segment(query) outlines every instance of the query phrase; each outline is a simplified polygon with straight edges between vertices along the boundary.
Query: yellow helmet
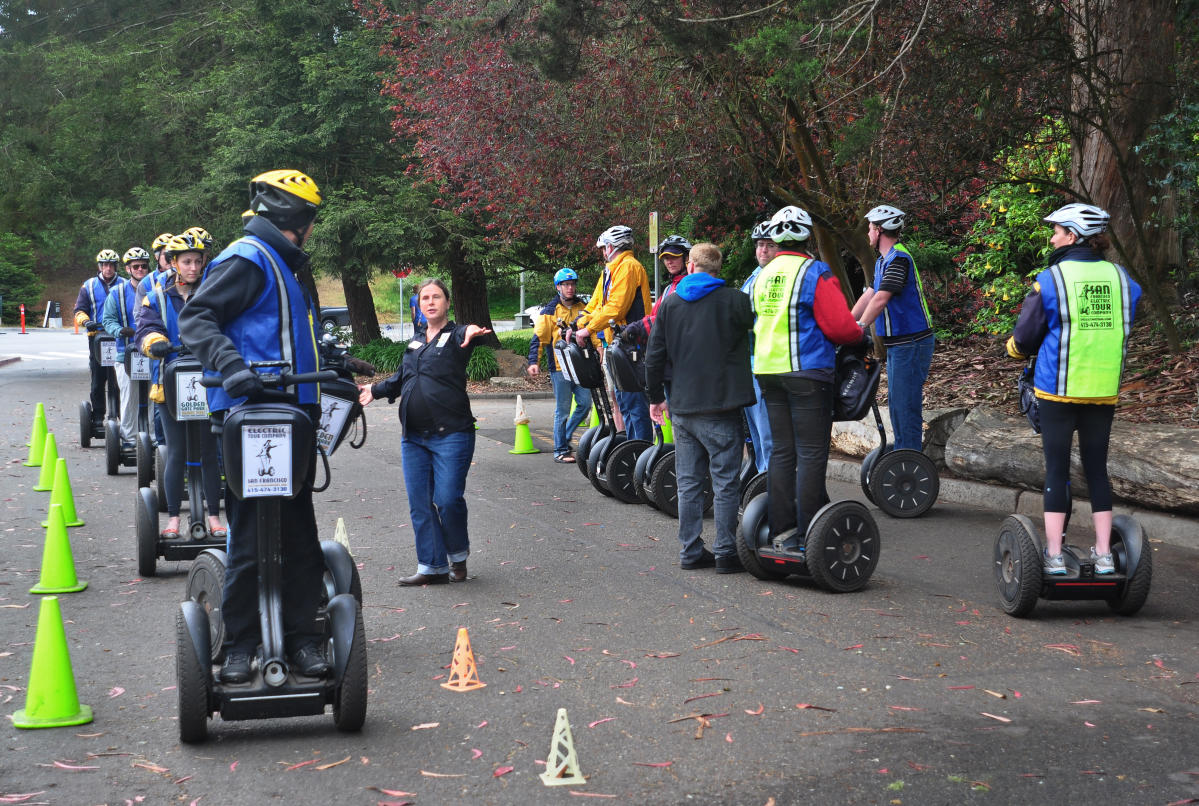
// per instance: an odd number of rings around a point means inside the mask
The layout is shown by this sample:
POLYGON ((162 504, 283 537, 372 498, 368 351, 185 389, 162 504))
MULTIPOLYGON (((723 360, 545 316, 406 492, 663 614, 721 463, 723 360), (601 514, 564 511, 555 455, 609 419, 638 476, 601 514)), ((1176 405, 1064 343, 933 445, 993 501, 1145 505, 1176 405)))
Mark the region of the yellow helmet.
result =
POLYGON ((173 237, 172 233, 164 232, 157 236, 152 243, 152 251, 156 252, 164 248, 167 242, 173 237))
POLYGON ((307 228, 314 218, 322 199, 315 182, 305 174, 293 169, 280 169, 257 175, 250 183, 250 208, 255 214, 267 219, 281 229, 299 231, 307 228))
POLYGON ((119 255, 113 249, 103 249, 96 255, 95 262, 98 263, 119 263, 120 259, 119 255))
POLYGON ((122 258, 124 264, 128 264, 133 261, 140 260, 149 262, 151 258, 150 254, 144 249, 135 245, 126 251, 122 258))
POLYGON ((256 214, 253 209, 248 209, 243 211, 240 216, 243 221, 247 221, 255 216, 256 214))
POLYGON ((203 254, 204 248, 201 242, 191 234, 185 233, 178 235, 172 236, 164 246, 165 252, 168 259, 173 259, 178 255, 187 252, 197 252, 203 254))
POLYGON ((214 240, 207 230, 199 226, 195 226, 185 230, 184 234, 192 236, 194 240, 200 243, 206 251, 211 249, 212 244, 214 240))

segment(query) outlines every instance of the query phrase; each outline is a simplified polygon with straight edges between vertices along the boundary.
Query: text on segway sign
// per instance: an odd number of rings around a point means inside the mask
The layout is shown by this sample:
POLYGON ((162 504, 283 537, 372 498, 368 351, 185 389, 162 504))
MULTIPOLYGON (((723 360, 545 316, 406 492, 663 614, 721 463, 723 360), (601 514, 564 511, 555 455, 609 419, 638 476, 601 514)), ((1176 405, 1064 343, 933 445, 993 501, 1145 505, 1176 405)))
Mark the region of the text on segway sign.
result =
POLYGON ((130 367, 130 371, 129 376, 131 380, 140 381, 151 381, 150 361, 149 357, 135 352, 131 352, 130 367))
POLYGON ((201 386, 202 372, 185 372, 181 371, 176 373, 176 420, 182 420, 205 419, 209 417, 208 403, 206 390, 201 386))
POLYGON ((115 341, 110 341, 106 340, 99 343, 100 361, 100 365, 106 367, 114 366, 117 362, 117 350, 115 341))
POLYGON ((277 425, 245 426, 241 429, 243 468, 243 498, 282 496, 292 496, 293 490, 291 445, 292 441, 292 429, 290 424, 277 425))
POLYGON ((352 402, 326 394, 321 397, 321 416, 316 435, 318 447, 327 453, 331 453, 331 449, 338 435, 342 433, 347 418, 352 408, 352 402))

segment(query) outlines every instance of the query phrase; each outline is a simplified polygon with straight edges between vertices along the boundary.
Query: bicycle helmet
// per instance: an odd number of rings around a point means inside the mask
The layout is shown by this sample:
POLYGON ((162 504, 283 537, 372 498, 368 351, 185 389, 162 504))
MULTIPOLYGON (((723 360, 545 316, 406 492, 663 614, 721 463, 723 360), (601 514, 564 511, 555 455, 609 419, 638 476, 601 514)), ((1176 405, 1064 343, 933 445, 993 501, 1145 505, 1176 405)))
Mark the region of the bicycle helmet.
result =
POLYGON ((164 232, 157 236, 152 243, 152 251, 157 252, 163 249, 168 241, 173 237, 173 234, 164 232))
POLYGON ((126 251, 122 258, 123 262, 126 266, 132 261, 141 260, 149 262, 151 258, 150 254, 143 248, 135 246, 126 251))
POLYGON ((210 250, 214 240, 207 230, 197 225, 186 230, 184 234, 191 235, 195 240, 201 244, 206 251, 210 250))
POLYGON ((314 181, 302 172, 292 169, 281 169, 267 172, 254 177, 250 183, 250 209, 257 215, 261 215, 281 229, 303 232, 314 219, 322 199, 321 195, 314 181))
POLYGON ((256 214, 252 209, 248 209, 243 211, 240 216, 243 222, 247 221, 255 216, 256 214))
POLYGON ((673 256, 685 257, 692 248, 692 244, 685 238, 679 235, 671 235, 664 239, 658 246, 658 252, 660 256, 664 257, 668 255, 673 256))
POLYGON ((809 213, 796 206, 790 205, 782 208, 773 215, 769 223, 769 237, 776 243, 781 243, 789 241, 806 241, 811 235, 813 223, 809 213))
POLYGON ((1098 234, 1106 231, 1110 218, 1108 212, 1096 206, 1082 203, 1071 203, 1060 208, 1043 219, 1044 223, 1057 224, 1083 238, 1098 234))
POLYGON ((634 241, 633 233, 630 227, 621 225, 615 225, 604 231, 597 240, 596 247, 632 248, 634 241))
POLYGON ((563 282, 578 281, 578 275, 574 270, 568 267, 564 267, 556 272, 553 279, 555 286, 563 282))
POLYGON ((879 205, 869 211, 865 217, 867 221, 876 225, 882 230, 889 232, 899 232, 905 224, 905 213, 897 208, 889 205, 879 205))
POLYGON ((202 243, 191 234, 185 233, 180 235, 176 235, 171 238, 164 247, 168 260, 186 252, 197 252, 202 254, 204 250, 202 243))
POLYGON ((96 256, 95 261, 97 264, 102 263, 120 263, 120 256, 113 249, 102 249, 96 256))
POLYGON ((751 233, 751 240, 757 241, 760 240, 770 240, 770 236, 769 231, 771 222, 768 220, 757 223, 754 227, 751 233))

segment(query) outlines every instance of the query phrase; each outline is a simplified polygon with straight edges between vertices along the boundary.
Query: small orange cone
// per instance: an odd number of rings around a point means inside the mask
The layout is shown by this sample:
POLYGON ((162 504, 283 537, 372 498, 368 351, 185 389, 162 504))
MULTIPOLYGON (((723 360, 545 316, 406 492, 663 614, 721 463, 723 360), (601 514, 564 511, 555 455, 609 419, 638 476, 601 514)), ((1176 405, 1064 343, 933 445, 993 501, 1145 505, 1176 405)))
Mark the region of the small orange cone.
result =
POLYGON ((64 520, 62 506, 53 503, 50 507, 49 525, 46 532, 40 580, 29 592, 33 594, 55 594, 79 592, 87 588, 87 582, 78 580, 64 520))
POLYGON ((36 491, 52 491, 58 455, 55 439, 53 433, 48 432, 45 439, 40 473, 38 482, 32 489, 36 491))
POLYGON ((47 429, 45 415, 44 404, 40 402, 36 406, 35 415, 32 427, 30 439, 28 443, 29 451, 24 465, 30 467, 41 467, 47 429))
POLYGON ((559 708, 557 714, 551 742, 550 752, 546 760, 546 771, 539 776, 545 786, 573 785, 586 784, 586 779, 579 770, 579 765, 565 708, 559 708))
POLYGON ((12 718, 13 726, 24 729, 75 726, 89 723, 94 719, 90 706, 80 704, 71 665, 58 599, 53 595, 42 599, 27 689, 26 707, 16 712, 12 718))
MULTIPOLYGON (((62 507, 63 518, 66 527, 77 527, 85 524, 78 516, 73 497, 65 458, 59 457, 56 463, 53 488, 50 499, 50 506, 58 505, 62 507)), ((49 517, 40 525, 47 528, 50 524, 49 517)))
POLYGON ((444 688, 456 691, 468 691, 478 689, 486 686, 478 677, 477 667, 466 628, 461 626, 458 630, 449 679, 440 686, 444 688))

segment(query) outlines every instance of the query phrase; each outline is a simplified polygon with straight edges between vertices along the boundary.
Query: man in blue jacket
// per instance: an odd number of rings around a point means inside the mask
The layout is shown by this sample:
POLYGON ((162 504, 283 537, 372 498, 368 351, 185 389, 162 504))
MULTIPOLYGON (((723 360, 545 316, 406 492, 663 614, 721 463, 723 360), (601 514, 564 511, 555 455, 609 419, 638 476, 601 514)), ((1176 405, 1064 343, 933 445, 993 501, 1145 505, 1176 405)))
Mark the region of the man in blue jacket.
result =
POLYGON ((742 570, 734 542, 739 496, 738 474, 744 447, 742 408, 755 402, 750 366, 749 339, 754 320, 749 297, 719 278, 722 260, 719 248, 708 242, 692 247, 687 265, 688 274, 662 303, 650 335, 646 367, 650 417, 659 424, 667 413, 671 417, 675 442, 679 518, 680 568, 691 570, 715 566, 718 573, 734 573, 742 570), (714 515, 716 534, 712 552, 706 549, 701 538, 703 523, 703 478, 710 473, 715 496, 714 515), (671 401, 666 410, 663 380, 668 360, 673 366, 671 401))

